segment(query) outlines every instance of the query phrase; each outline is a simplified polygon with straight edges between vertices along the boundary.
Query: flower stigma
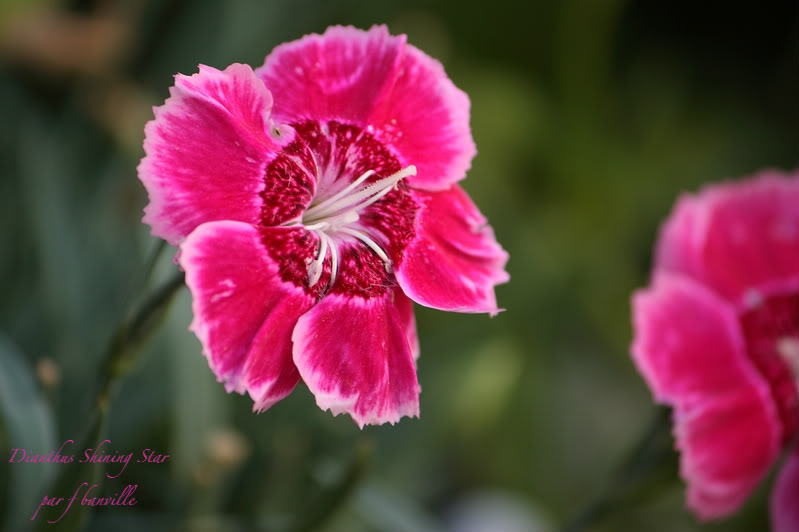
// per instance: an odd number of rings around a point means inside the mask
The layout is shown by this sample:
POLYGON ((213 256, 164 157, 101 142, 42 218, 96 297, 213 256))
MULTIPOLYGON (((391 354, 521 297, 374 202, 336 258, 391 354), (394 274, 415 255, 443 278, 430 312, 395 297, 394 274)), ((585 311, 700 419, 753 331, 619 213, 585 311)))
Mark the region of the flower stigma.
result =
POLYGON ((329 251, 331 258, 331 270, 329 286, 333 285, 337 277, 339 257, 338 249, 333 237, 339 238, 344 235, 358 240, 371 249, 384 263, 387 271, 391 271, 391 261, 384 250, 366 231, 361 225, 354 225, 360 218, 360 214, 365 208, 379 200, 396 188, 397 184, 406 177, 416 175, 416 169, 414 165, 409 166, 391 175, 359 188, 357 188, 376 172, 369 170, 341 189, 332 193, 327 198, 323 192, 321 201, 314 200, 309 208, 303 213, 300 224, 303 228, 316 234, 319 239, 319 248, 315 258, 307 265, 308 277, 308 285, 312 288, 319 280, 323 272, 325 259, 329 251))

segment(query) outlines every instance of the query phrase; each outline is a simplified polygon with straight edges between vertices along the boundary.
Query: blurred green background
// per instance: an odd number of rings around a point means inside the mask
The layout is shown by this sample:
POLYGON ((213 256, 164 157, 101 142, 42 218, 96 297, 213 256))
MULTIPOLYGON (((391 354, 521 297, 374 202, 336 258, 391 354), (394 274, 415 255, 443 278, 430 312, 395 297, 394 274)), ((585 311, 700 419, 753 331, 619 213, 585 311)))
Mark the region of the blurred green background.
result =
MULTIPOLYGON (((755 4, 597 0, 534 2, 447 0, 406 2, 206 0, 0 0, 0 393, 0 458, 20 445, 45 455, 86 430, 99 364, 114 329, 140 300, 175 272, 171 249, 162 254, 150 281, 143 274, 158 243, 140 222, 147 195, 136 176, 144 124, 166 97, 174 73, 195 73, 199 62, 221 68, 235 61, 259 66, 273 46, 334 24, 383 24, 443 62, 452 80, 472 97, 472 129, 479 152, 464 184, 509 252, 511 282, 497 289, 499 304, 508 310, 495 318, 444 313, 416 307, 420 341, 421 419, 405 419, 396 426, 358 428, 348 417, 321 412, 304 386, 264 414, 253 415, 249 398, 226 394, 209 370, 197 339, 186 329, 191 319, 189 293, 181 289, 165 322, 141 354, 131 373, 112 389, 106 432, 110 451, 139 454, 146 447, 171 456, 164 464, 130 464, 119 478, 101 481, 104 496, 136 483, 137 506, 96 510, 87 521, 90 530, 276 530, 313 526, 320 530, 408 531, 553 530, 601 493, 657 411, 629 359, 629 294, 646 283, 656 231, 678 194, 711 181, 742 176, 766 166, 794 168, 799 161, 799 19, 796 2, 771 1, 755 4)), ((624 490, 615 511, 586 530, 728 531, 766 529, 768 486, 764 485, 734 519, 700 526, 686 511, 674 453, 636 489, 624 490)), ((0 459, 0 528, 43 526, 29 519, 41 499, 41 486, 65 468, 62 464, 13 464, 0 459)))

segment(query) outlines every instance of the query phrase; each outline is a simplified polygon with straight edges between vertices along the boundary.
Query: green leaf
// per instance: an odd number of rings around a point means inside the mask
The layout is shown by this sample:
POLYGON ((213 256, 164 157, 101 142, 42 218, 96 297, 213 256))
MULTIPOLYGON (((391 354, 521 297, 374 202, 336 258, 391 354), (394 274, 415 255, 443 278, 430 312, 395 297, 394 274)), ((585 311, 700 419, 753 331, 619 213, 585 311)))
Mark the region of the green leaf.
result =
MULTIPOLYGON (((9 454, 14 449, 24 449, 27 454, 47 454, 57 449, 53 415, 38 388, 31 369, 22 355, 5 335, 0 332, 0 417, 9 434, 9 454)), ((22 462, 7 464, 9 474, 7 478, 8 486, 7 514, 2 529, 20 531, 29 529, 33 523, 30 519, 41 501, 44 489, 56 470, 51 463, 31 463, 22 462)))

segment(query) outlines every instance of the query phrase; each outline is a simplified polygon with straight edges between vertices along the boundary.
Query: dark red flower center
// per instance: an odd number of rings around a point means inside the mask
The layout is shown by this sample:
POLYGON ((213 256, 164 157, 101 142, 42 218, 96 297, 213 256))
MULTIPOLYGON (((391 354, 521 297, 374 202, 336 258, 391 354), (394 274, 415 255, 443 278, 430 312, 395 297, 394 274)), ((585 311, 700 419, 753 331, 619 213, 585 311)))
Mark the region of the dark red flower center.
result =
POLYGON ((771 386, 771 390, 782 423, 784 444, 799 432, 799 293, 773 295, 765 298, 755 296, 751 305, 739 316, 749 356, 763 376, 767 379, 771 386))
POLYGON ((368 298, 380 295, 395 285, 393 270, 401 261, 404 248, 413 236, 417 204, 402 180, 416 172, 413 166, 402 168, 394 154, 366 130, 334 121, 322 122, 310 120, 292 125, 296 132, 296 139, 282 151, 267 168, 264 181, 262 216, 264 244, 274 260, 280 264, 282 280, 294 283, 319 299, 329 291, 368 298))

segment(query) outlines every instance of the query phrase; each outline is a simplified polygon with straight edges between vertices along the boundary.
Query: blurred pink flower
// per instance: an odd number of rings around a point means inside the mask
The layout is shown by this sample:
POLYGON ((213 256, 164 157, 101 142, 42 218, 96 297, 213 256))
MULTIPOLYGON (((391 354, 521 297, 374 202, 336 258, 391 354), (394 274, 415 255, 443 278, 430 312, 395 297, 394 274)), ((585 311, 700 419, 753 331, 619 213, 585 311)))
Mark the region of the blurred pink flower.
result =
POLYGON ((144 219, 154 234, 181 248, 178 257, 193 297, 193 329, 213 370, 229 391, 249 392, 256 410, 265 410, 290 393, 301 378, 324 410, 349 413, 358 425, 394 423, 404 416, 418 416, 417 341, 412 302, 447 311, 498 313, 493 286, 509 279, 504 267, 508 257, 480 212, 457 182, 464 178, 475 152, 469 125, 469 98, 448 79, 441 64, 378 25, 366 31, 340 26, 277 47, 257 70, 237 63, 222 71, 201 65, 198 75, 177 76, 169 98, 146 127, 145 153, 138 173, 150 196, 144 219))
POLYGON ((698 194, 682 196, 660 233, 651 285, 633 295, 634 338, 631 355, 658 401, 673 406, 676 442, 681 454, 681 473, 687 484, 687 505, 702 519, 722 518, 736 511, 783 454, 788 452, 772 494, 772 524, 775 532, 799 531, 799 373, 799 172, 765 171, 747 180, 709 186, 698 194))

